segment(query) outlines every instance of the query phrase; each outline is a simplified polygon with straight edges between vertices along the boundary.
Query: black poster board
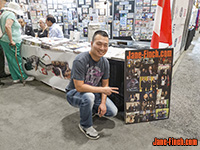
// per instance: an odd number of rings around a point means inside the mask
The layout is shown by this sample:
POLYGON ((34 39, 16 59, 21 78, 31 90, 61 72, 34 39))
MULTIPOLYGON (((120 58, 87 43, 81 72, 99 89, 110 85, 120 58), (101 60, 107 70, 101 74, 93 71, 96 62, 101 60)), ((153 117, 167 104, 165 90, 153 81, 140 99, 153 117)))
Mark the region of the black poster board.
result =
POLYGON ((171 85, 173 58, 173 49, 149 49, 145 50, 130 50, 126 51, 125 56, 125 64, 124 69, 125 67, 124 76, 124 101, 125 123, 133 123, 146 122, 156 120, 165 119, 169 118, 170 100, 171 85))

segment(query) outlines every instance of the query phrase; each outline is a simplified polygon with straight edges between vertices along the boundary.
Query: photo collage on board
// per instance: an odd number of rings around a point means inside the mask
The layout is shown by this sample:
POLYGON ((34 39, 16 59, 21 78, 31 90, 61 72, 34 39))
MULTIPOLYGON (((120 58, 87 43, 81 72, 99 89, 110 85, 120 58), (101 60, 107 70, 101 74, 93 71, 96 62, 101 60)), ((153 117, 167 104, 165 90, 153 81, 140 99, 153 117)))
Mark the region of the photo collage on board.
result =
POLYGON ((113 27, 113 38, 116 39, 120 39, 122 38, 127 40, 131 40, 131 36, 133 35, 134 16, 135 2, 134 0, 127 1, 121 0, 115 0, 114 3, 114 10, 113 27))
MULTIPOLYGON (((125 102, 125 123, 135 123, 153 121, 151 120, 165 119, 169 117, 169 112, 170 92, 171 86, 172 60, 172 49, 168 50, 169 53, 171 50, 171 55, 163 55, 166 57, 161 57, 162 55, 157 57, 145 58, 143 57, 135 59, 129 58, 131 59, 126 59, 125 68, 125 98, 124 96, 125 102)), ((126 51, 126 57, 131 54, 128 52, 137 52, 133 50, 134 51, 126 51)), ((141 54, 143 55, 144 50, 141 50, 141 54)), ((148 50, 151 52, 154 50, 148 50)))
POLYGON ((151 40, 152 36, 152 32, 154 24, 154 20, 155 16, 156 8, 158 1, 159 0, 136 0, 135 16, 134 19, 134 30, 135 30, 134 34, 134 38, 138 40, 151 40))

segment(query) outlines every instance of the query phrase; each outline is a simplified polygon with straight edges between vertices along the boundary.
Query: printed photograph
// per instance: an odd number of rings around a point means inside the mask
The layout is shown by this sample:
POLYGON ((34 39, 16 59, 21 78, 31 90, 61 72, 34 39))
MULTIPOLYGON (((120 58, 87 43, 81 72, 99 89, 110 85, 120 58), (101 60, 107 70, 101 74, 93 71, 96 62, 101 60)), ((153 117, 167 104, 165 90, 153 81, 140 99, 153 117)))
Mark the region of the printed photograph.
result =
POLYGON ((169 108, 165 108, 163 109, 156 109, 156 119, 164 119, 168 118, 169 114, 168 116, 169 112, 169 108))
POLYGON ((158 109, 165 108, 169 108, 169 100, 167 99, 163 99, 165 100, 157 100, 156 103, 156 107, 154 108, 158 109))
POLYGON ((145 92, 146 91, 147 92, 152 91, 156 91, 157 87, 157 79, 156 81, 157 77, 158 76, 140 76, 140 85, 139 83, 140 87, 139 85, 140 91, 141 92, 145 92))
POLYGON ((127 94, 126 101, 129 102, 139 102, 140 100, 140 93, 132 93, 128 95, 127 94))
POLYGON ((127 91, 131 92, 135 91, 139 91, 139 82, 137 78, 132 78, 134 79, 128 79, 127 82, 127 91))
POLYGON ((140 121, 140 116, 139 112, 135 112, 133 113, 126 113, 126 117, 125 122, 128 123, 139 123, 140 121))
POLYGON ((127 102, 126 104, 126 108, 127 112, 132 112, 139 111, 141 109, 140 106, 140 102, 127 102))

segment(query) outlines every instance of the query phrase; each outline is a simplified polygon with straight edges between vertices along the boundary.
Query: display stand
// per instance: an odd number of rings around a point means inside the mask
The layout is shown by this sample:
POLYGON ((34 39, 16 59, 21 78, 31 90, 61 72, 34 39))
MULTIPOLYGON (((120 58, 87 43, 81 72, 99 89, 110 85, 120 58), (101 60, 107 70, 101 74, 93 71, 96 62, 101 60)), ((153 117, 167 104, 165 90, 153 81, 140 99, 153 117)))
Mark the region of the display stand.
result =
POLYGON ((171 81, 172 70, 173 54, 173 49, 151 49, 147 50, 132 50, 126 51, 125 55, 124 84, 124 103, 125 123, 133 123, 146 122, 156 120, 169 118, 170 103, 171 81))
POLYGON ((100 24, 98 23, 90 23, 88 26, 88 42, 91 42, 92 40, 92 38, 94 34, 97 30, 100 30, 100 24))
POLYGON ((30 0, 29 4, 28 2, 29 7, 30 17, 29 19, 31 19, 32 28, 35 30, 39 29, 38 28, 38 22, 40 18, 45 18, 48 13, 47 6, 47 5, 46 1, 36 0, 30 0))
POLYGON ((77 3, 78 9, 77 7, 78 21, 78 31, 80 31, 82 36, 86 37, 88 34, 87 35, 88 29, 87 31, 88 25, 88 23, 93 19, 91 18, 90 17, 90 13, 93 7, 93 0, 78 0, 77 3))
POLYGON ((135 17, 134 30, 134 38, 137 40, 148 40, 150 41, 152 37, 154 21, 154 18, 156 10, 157 2, 159 0, 137 0, 136 3, 135 17))
POLYGON ((114 15, 113 22, 113 39, 120 39, 127 40, 131 40, 131 36, 133 36, 133 22, 135 5, 135 1, 123 1, 125 2, 119 1, 115 1, 114 4, 114 12, 113 17, 114 15))

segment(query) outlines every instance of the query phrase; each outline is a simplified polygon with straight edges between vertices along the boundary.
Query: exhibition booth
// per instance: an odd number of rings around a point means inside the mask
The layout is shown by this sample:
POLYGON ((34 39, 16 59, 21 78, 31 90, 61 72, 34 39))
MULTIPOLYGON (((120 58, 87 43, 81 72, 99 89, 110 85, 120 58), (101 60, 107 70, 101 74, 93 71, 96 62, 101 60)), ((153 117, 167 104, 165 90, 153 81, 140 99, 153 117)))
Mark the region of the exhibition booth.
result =
MULTIPOLYGON (((22 37, 21 54, 23 62, 23 67, 27 75, 33 76, 38 80, 43 82, 51 87, 65 92, 65 88, 69 83, 71 76, 71 71, 74 59, 80 53, 85 52, 90 50, 90 42, 94 32, 98 30, 106 30, 109 36, 109 46, 108 51, 105 56, 109 61, 110 65, 110 82, 109 86, 119 88, 119 94, 113 94, 109 97, 116 105, 120 111, 124 111, 124 119, 126 123, 134 123, 145 122, 169 118, 170 108, 170 98, 172 74, 172 70, 173 66, 181 55, 184 50, 188 48, 195 33, 194 22, 190 22, 191 15, 197 13, 192 11, 193 1, 184 0, 186 1, 178 0, 174 1, 170 0, 172 7, 167 10, 171 17, 169 20, 170 46, 161 49, 157 48, 150 50, 150 46, 153 35, 152 34, 158 32, 160 33, 162 28, 161 24, 153 24, 159 18, 155 18, 158 0, 131 0, 127 1, 121 0, 107 0, 104 2, 100 0, 89 0, 67 1, 63 4, 56 1, 43 1, 39 0, 35 1, 30 0, 24 5, 26 10, 24 19, 32 24, 34 30, 38 30, 38 21, 41 17, 45 18, 47 14, 51 14, 57 19, 57 24, 61 27, 65 37, 61 39, 57 38, 38 38, 25 35, 22 37)), ((89 78, 93 78, 97 72, 92 72, 89 78)))
MULTIPOLYGON (((124 111, 125 123, 133 123, 150 121, 154 120, 165 119, 169 117, 171 79, 173 56, 173 49, 147 49, 147 43, 143 42, 143 43, 135 42, 131 48, 122 48, 111 46, 109 46, 108 51, 105 56, 109 60, 110 66, 110 87, 119 87, 119 94, 112 94, 110 97, 120 111, 124 111), (146 48, 143 47, 146 43, 146 48), (134 120, 133 118, 139 118, 134 120)), ((41 81, 54 88, 64 91, 70 80, 73 61, 78 54, 90 50, 90 42, 74 42, 67 39, 53 39, 45 38, 41 39, 28 36, 24 36, 21 49, 21 53, 23 60, 23 65, 25 72, 29 75, 34 76, 37 80, 41 81)), ((97 73, 93 71, 90 75, 90 79, 97 73)))

